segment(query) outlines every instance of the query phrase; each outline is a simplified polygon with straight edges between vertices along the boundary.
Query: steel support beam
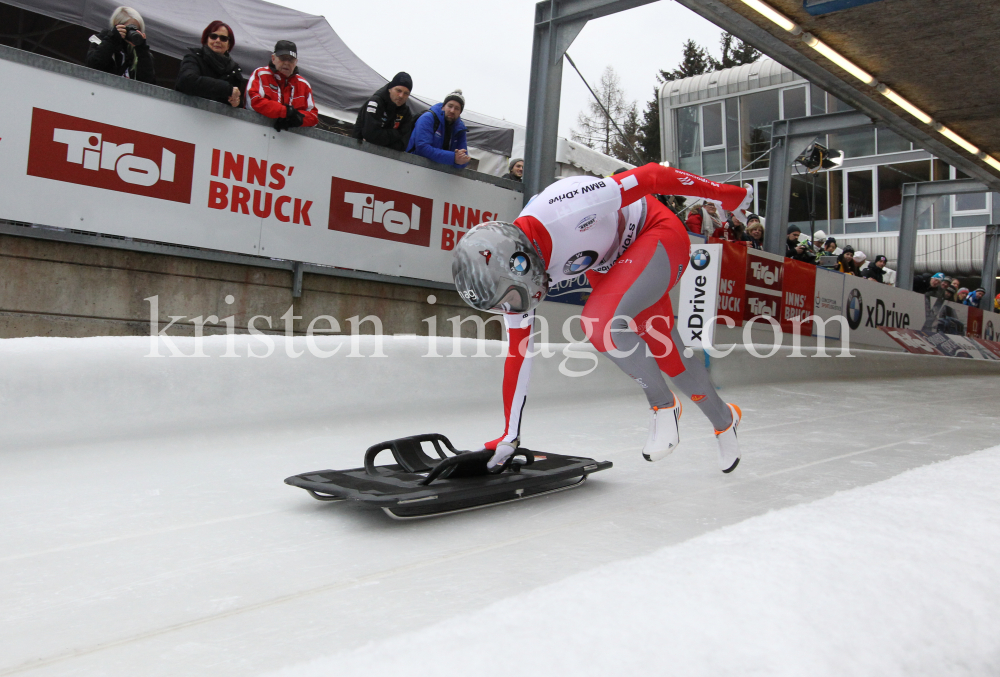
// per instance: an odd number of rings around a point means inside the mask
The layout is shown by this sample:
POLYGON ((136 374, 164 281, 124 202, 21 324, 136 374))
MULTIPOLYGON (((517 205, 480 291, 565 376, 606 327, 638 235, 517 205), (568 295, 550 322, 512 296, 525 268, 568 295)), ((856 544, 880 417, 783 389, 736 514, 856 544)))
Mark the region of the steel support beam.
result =
POLYGON ((983 310, 992 311, 995 296, 997 292, 996 285, 996 280, 998 269, 998 258, 1000 258, 1000 225, 995 224, 986 226, 985 251, 983 270, 982 285, 986 292, 985 297, 980 301, 980 306, 983 310))
POLYGON ((903 184, 902 192, 901 217, 898 246, 896 287, 912 291, 915 268, 918 218, 922 212, 921 203, 929 199, 956 194, 989 192, 989 188, 981 182, 969 179, 926 182, 903 184))
POLYGON ((771 150, 769 161, 768 188, 764 249, 769 252, 784 255, 791 189, 792 165, 809 144, 818 137, 830 133, 872 127, 874 123, 867 115, 854 111, 775 121, 772 125, 771 150))
POLYGON ((545 0, 536 4, 524 160, 525 158, 524 187, 526 200, 541 191, 555 180, 556 159, 563 58, 566 51, 589 20, 648 4, 657 0, 545 0))

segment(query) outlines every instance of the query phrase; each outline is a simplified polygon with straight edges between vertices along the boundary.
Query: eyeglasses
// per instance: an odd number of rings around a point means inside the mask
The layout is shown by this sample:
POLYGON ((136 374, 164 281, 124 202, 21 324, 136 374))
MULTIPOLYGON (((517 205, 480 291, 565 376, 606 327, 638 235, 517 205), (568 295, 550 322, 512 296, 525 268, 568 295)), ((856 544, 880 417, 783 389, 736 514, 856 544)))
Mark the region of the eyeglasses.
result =
POLYGON ((208 35, 208 39, 213 40, 218 40, 228 44, 230 37, 227 35, 221 35, 214 33, 208 35))

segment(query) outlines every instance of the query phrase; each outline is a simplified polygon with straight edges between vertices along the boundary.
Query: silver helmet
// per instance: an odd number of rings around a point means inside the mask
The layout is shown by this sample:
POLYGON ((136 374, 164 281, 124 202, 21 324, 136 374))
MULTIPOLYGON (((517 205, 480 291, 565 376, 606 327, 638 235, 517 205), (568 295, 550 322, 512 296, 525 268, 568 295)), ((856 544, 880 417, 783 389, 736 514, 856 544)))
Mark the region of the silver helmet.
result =
POLYGON ((500 222, 487 222, 474 227, 455 246, 452 270, 457 292, 471 306, 479 310, 497 313, 523 313, 537 306, 547 292, 546 276, 544 263, 525 234, 511 224, 500 222))

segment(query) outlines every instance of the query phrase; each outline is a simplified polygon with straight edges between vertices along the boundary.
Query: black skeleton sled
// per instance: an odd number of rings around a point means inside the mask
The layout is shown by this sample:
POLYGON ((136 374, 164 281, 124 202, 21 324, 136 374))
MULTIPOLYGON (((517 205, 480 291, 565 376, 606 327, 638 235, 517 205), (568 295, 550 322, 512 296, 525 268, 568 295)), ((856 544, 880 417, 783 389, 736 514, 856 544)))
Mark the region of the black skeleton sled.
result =
POLYGON ((325 470, 304 473, 287 478, 284 483, 304 489, 320 501, 354 501, 380 508, 395 519, 408 520, 467 511, 549 494, 583 486, 589 474, 612 467, 612 462, 573 456, 536 452, 520 447, 499 474, 490 474, 485 466, 493 451, 458 451, 442 434, 425 434, 387 441, 370 447, 365 453, 364 467, 341 471, 325 470), (395 464, 376 466, 375 459, 385 450, 391 451, 395 464), (425 453, 425 447, 433 448, 437 459, 425 453))

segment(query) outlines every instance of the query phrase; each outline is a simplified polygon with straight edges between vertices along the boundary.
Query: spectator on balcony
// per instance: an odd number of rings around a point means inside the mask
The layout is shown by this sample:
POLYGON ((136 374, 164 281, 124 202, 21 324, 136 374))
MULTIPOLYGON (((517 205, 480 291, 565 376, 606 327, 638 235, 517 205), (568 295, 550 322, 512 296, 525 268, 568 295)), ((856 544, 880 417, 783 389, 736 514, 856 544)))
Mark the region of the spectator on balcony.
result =
POLYGON ((996 312, 1000 313, 1000 294, 997 294, 996 298, 994 300, 994 312, 996 312))
POLYGON ((398 72, 392 80, 373 94, 359 112, 354 130, 354 138, 373 144, 402 152, 406 149, 413 127, 413 116, 407 104, 412 88, 412 77, 404 72, 398 72))
POLYGON ((858 276, 863 276, 862 271, 866 262, 867 258, 866 254, 862 251, 856 251, 852 257, 856 267, 858 276))
POLYGON ((888 259, 883 255, 876 255, 863 272, 863 277, 874 280, 880 283, 885 283, 884 276, 884 269, 888 259))
POLYGON ((717 206, 711 202, 706 202, 700 207, 692 207, 686 220, 685 225, 689 232, 709 238, 716 230, 722 226, 722 222, 718 212, 717 206))
POLYGON ((712 233, 712 237, 728 242, 739 243, 749 247, 751 239, 746 233, 744 224, 734 212, 719 228, 712 233))
POLYGON ((854 251, 853 247, 849 246, 844 247, 842 252, 838 257, 838 263, 837 270, 842 273, 856 276, 859 273, 853 259, 854 251))
POLYGON ((943 298, 944 296, 943 282, 945 278, 943 274, 939 272, 930 277, 928 284, 928 288, 924 295, 931 298, 943 298))
POLYGON ((90 43, 85 61, 86 66, 93 69, 134 80, 155 84, 155 75, 152 55, 146 39, 144 20, 136 10, 130 7, 120 6, 115 9, 110 18, 110 28, 90 37, 90 43))
POLYGON ((801 233, 801 229, 795 225, 790 225, 787 231, 786 248, 785 257, 804 262, 815 263, 815 254, 811 252, 806 242, 801 241, 800 237, 801 233))
POLYGON ((763 250, 764 234, 764 228, 758 215, 752 213, 747 216, 747 234, 750 239, 750 248, 759 250, 763 250))
POLYGON ((967 306, 979 307, 982 299, 985 294, 985 289, 981 287, 969 293, 964 302, 967 306))
POLYGON ((958 291, 956 295, 956 302, 966 305, 966 301, 970 293, 969 288, 961 287, 958 291))
POLYGON ((433 105, 430 110, 419 116, 416 122, 406 150, 411 153, 427 158, 435 162, 448 165, 463 170, 471 160, 467 150, 466 127, 460 116, 464 110, 465 100, 459 88, 446 97, 442 103, 433 105))
POLYGON ((519 182, 523 181, 524 162, 522 158, 514 158, 509 161, 509 171, 502 178, 519 182))
POLYGON ((956 278, 951 278, 949 284, 952 289, 954 294, 957 296, 958 292, 961 287, 960 279, 956 278))
POLYGON ((956 289, 952 285, 953 279, 949 277, 945 277, 940 286, 943 293, 943 296, 946 301, 955 301, 956 289))
POLYGON ((269 66, 257 68, 251 76, 246 88, 246 107, 275 120, 274 128, 279 131, 301 126, 315 126, 318 121, 318 111, 314 103, 311 86, 297 71, 298 53, 295 43, 285 40, 280 40, 276 43, 269 66))
POLYGON ((190 49, 188 54, 183 57, 174 89, 180 92, 228 104, 235 108, 241 105, 245 96, 246 82, 239 64, 229 56, 235 45, 235 36, 230 26, 222 21, 216 20, 209 24, 203 32, 201 40, 202 47, 190 49))

